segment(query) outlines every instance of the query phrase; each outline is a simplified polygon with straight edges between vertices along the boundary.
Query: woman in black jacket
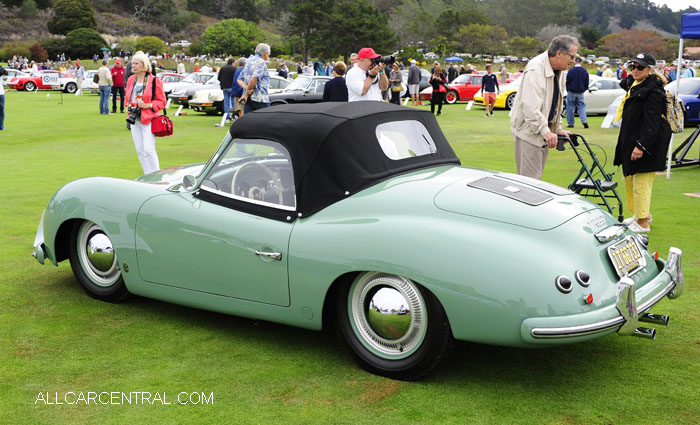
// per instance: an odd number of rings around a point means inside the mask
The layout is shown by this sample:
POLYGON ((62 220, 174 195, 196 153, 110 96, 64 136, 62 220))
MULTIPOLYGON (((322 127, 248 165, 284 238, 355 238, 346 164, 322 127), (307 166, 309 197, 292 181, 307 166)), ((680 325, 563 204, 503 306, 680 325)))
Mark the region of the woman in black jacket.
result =
POLYGON ((429 82, 432 87, 431 106, 431 113, 434 113, 434 109, 436 104, 438 105, 438 109, 437 116, 441 114, 442 105, 445 101, 446 91, 446 76, 445 72, 441 69, 440 65, 436 65, 433 69, 433 73, 429 82))
POLYGON ((649 213, 653 181, 655 172, 664 170, 666 154, 671 135, 670 127, 665 118, 667 108, 664 87, 665 77, 655 71, 655 59, 652 55, 644 53, 636 56, 629 64, 631 74, 619 84, 628 92, 618 109, 615 122, 622 118, 621 127, 615 152, 614 165, 622 165, 627 195, 628 209, 634 212, 634 216, 624 221, 632 231, 639 233, 650 231, 649 223, 652 217, 649 213))

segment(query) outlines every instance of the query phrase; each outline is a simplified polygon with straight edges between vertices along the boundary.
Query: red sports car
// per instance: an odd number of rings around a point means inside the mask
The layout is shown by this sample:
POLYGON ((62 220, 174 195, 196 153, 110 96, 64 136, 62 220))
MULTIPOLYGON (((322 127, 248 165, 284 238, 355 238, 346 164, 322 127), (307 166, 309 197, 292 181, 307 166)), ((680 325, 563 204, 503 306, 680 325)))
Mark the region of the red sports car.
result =
MULTIPOLYGON (((469 101, 474 99, 474 95, 481 89, 482 79, 482 74, 463 74, 459 76, 452 82, 448 84, 449 89, 445 99, 448 104, 453 104, 459 101, 469 101)), ((430 100, 432 93, 432 88, 429 87, 420 92, 420 95, 423 100, 430 100)), ((514 80, 509 73, 505 83, 509 83, 514 80)))
POLYGON ((9 82, 8 86, 10 89, 30 91, 38 90, 52 90, 57 89, 59 85, 61 90, 68 93, 75 93, 77 90, 77 84, 76 79, 58 71, 48 70, 41 70, 37 76, 26 76, 14 78, 9 82))

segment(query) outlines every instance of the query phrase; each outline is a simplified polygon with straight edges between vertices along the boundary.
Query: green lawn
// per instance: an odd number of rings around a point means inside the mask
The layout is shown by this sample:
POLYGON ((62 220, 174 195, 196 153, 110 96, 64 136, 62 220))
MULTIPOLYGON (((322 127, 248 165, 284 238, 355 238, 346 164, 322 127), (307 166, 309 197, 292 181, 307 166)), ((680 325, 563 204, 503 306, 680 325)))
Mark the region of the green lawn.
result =
MULTIPOLYGON (((657 341, 612 335, 586 343, 550 349, 525 350, 459 343, 451 359, 434 375, 419 383, 398 382, 371 375, 358 368, 332 335, 202 311, 141 298, 117 305, 92 300, 81 291, 67 263, 41 266, 29 255, 39 219, 52 193, 68 181, 88 176, 139 177, 141 169, 122 114, 100 116, 97 95, 73 96, 53 92, 27 93, 7 92, 5 131, 0 132, 1 205, 0 242, 0 424, 120 424, 151 423, 338 424, 379 423, 424 424, 697 424, 700 417, 700 253, 699 199, 682 195, 687 192, 700 192, 700 166, 673 171, 672 179, 656 178, 652 208, 654 219, 650 248, 665 257, 671 244, 683 248, 686 291, 677 301, 662 300, 654 311, 671 315, 671 326, 658 329, 657 341), (65 393, 113 392, 158 392, 170 404, 50 405, 36 401, 40 393, 61 399, 65 393), (213 405, 176 404, 178 392, 214 394, 213 405)), ((514 172, 515 166, 507 111, 497 111, 493 118, 484 118, 482 108, 466 111, 463 104, 445 107, 439 122, 465 165, 514 172)), ((191 113, 174 119, 176 136, 158 140, 161 167, 208 160, 226 131, 213 126, 220 118, 191 113)), ((552 152, 543 179, 566 187, 579 169, 572 151, 552 152)), ((581 130, 608 155, 608 170, 612 170, 612 151, 618 131, 599 129, 603 117, 592 117, 590 130, 581 130)))

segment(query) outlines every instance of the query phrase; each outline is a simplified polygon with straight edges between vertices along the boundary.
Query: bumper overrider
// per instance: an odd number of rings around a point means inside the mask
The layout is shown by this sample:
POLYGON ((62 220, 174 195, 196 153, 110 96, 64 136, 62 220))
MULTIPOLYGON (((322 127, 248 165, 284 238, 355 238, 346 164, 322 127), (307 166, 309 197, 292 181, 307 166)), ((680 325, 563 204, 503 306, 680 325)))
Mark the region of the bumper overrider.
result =
POLYGON ((671 299, 679 298, 684 288, 684 281, 681 263, 682 250, 671 246, 663 271, 640 290, 635 289, 635 282, 628 277, 622 277, 617 283, 617 295, 615 305, 591 312, 560 317, 532 318, 523 321, 521 329, 522 337, 527 341, 535 343, 546 343, 556 339, 578 338, 616 331, 619 335, 631 335, 654 339, 656 335, 655 329, 639 327, 637 323, 642 322, 668 326, 669 316, 648 313, 649 310, 665 296, 671 299), (637 297, 645 301, 638 304, 637 297))

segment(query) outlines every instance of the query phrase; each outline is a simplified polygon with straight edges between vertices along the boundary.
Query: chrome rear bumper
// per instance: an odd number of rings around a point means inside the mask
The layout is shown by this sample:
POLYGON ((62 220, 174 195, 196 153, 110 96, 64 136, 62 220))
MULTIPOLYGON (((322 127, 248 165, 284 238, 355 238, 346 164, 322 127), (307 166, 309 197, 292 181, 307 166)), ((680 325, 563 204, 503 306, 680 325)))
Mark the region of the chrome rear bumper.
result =
POLYGON ((616 316, 606 320, 572 326, 554 327, 533 327, 530 331, 531 337, 537 339, 554 339, 578 337, 604 332, 617 328, 617 332, 621 335, 633 335, 654 339, 655 333, 654 329, 641 328, 637 326, 639 321, 658 324, 668 324, 668 317, 645 313, 650 309, 666 295, 671 299, 677 298, 682 294, 684 287, 684 281, 681 263, 682 253, 680 249, 673 247, 669 250, 668 258, 664 270, 670 277, 669 283, 639 306, 636 302, 636 293, 633 280, 626 277, 621 278, 617 284, 617 299, 615 305, 608 308, 616 310, 616 316))

